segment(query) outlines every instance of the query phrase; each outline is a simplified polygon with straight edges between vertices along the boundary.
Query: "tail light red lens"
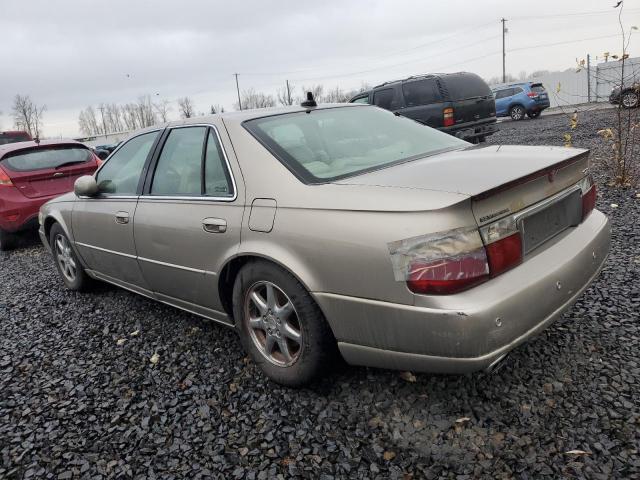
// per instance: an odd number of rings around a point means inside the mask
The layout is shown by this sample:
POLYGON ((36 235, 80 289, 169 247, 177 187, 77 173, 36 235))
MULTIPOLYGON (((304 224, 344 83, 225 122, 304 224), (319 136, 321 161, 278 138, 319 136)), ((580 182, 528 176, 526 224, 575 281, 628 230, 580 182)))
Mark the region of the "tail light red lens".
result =
POLYGON ((445 108, 443 111, 443 124, 445 127, 454 125, 455 121, 454 120, 454 109, 452 108, 445 108))
POLYGON ((528 92, 527 95, 528 97, 533 98, 537 98, 538 96, 538 94, 534 92, 528 92))
POLYGON ((587 192, 582 194, 582 217, 583 221, 588 217, 590 213, 594 210, 596 201, 597 191, 594 183, 587 192))
POLYGON ((94 156, 98 169, 104 162, 105 161, 96 156, 94 156))
POLYGON ((496 276, 514 267, 522 262, 522 242, 520 233, 518 232, 501 239, 490 244, 485 247, 487 252, 491 276, 496 276))
POLYGON ((13 186, 13 184, 10 178, 6 172, 1 168, 0 169, 0 187, 5 186, 13 186))
POLYGON ((475 251, 456 257, 439 259, 430 261, 417 259, 411 262, 407 286, 413 293, 428 294, 453 294, 467 289, 484 281, 489 275, 485 250, 481 248, 475 251))

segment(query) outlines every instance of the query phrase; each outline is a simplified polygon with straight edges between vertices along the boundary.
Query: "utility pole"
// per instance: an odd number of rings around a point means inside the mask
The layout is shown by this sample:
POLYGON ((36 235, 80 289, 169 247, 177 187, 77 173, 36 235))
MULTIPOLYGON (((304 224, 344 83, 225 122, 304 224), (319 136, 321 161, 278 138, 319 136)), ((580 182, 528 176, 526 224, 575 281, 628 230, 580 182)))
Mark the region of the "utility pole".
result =
POLYGON ((503 69, 502 78, 502 82, 506 84, 506 69, 505 64, 506 58, 505 43, 505 35, 507 31, 506 28, 506 19, 502 17, 501 21, 502 25, 502 71, 503 69))
POLYGON ((103 133, 106 139, 107 134, 106 130, 106 126, 104 118, 104 105, 101 104, 98 108, 100 110, 102 119, 103 129, 103 133))
POLYGON ((236 84, 238 100, 239 110, 242 110, 242 106, 241 101, 239 89, 238 78, 238 73, 234 73, 236 84))
POLYGON ((286 84, 287 94, 288 105, 292 105, 290 90, 290 86, 288 80, 286 80, 286 84))
POLYGON ((587 54, 587 77, 588 103, 592 102, 591 101, 591 75, 590 60, 590 56, 591 55, 587 54))

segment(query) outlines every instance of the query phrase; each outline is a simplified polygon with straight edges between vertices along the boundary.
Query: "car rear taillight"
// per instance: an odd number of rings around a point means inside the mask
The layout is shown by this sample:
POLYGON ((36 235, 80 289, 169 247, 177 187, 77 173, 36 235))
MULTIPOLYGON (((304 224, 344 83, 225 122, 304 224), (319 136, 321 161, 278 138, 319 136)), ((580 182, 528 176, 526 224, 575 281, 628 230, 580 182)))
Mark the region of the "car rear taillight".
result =
POLYGON ((450 107, 449 108, 445 108, 443 111, 443 125, 446 127, 454 125, 454 109, 450 107))
POLYGON ((582 220, 584 221, 593 210, 595 207, 597 193, 596 186, 591 175, 587 175, 580 183, 582 194, 582 220))
POLYGON ((104 162, 103 160, 96 156, 95 155, 95 159, 97 166, 98 169, 104 162))
POLYGON ((506 271, 522 262, 523 255, 521 234, 517 226, 514 216, 509 216, 491 224, 481 228, 480 231, 486 249, 489 262, 491 276, 493 277, 506 271))
POLYGON ((394 270, 396 280, 405 281, 410 291, 420 294, 431 294, 440 295, 457 293, 483 282, 490 277, 489 264, 482 240, 476 227, 455 229, 393 242, 388 245, 394 270))
POLYGON ((528 91, 527 96, 531 98, 536 98, 538 97, 538 93, 534 92, 529 92, 528 91))
POLYGON ((0 169, 0 187, 5 186, 13 186, 13 183, 7 173, 1 168, 0 169))

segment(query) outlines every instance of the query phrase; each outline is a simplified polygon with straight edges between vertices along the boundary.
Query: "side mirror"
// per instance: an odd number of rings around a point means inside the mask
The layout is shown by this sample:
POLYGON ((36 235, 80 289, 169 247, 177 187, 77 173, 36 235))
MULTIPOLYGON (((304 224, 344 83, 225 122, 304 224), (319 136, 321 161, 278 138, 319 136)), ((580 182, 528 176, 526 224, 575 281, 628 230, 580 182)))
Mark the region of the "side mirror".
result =
POLYGON ((80 177, 75 181, 74 186, 74 191, 77 196, 86 196, 90 197, 96 195, 98 192, 98 186, 94 177, 90 175, 85 175, 80 177))

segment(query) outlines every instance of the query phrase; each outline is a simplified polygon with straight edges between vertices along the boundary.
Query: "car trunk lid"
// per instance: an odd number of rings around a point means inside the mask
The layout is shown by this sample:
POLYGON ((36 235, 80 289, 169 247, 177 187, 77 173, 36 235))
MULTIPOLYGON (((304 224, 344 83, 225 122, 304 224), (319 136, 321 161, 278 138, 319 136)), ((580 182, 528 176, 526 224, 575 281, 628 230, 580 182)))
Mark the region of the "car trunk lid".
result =
POLYGON ((588 162, 588 150, 559 147, 504 146, 489 146, 447 152, 335 182, 340 184, 373 185, 431 190, 462 194, 471 197, 474 216, 481 227, 503 216, 515 213, 563 191, 580 181, 587 174, 588 162))

